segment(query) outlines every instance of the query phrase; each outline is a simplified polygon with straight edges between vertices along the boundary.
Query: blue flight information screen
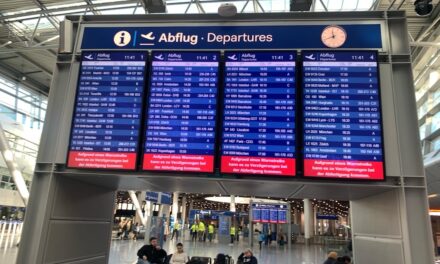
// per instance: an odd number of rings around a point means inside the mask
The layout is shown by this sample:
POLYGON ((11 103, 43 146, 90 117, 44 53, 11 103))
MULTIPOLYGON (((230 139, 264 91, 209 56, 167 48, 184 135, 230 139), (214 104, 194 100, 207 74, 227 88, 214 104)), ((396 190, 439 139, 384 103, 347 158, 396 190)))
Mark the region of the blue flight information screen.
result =
POLYGON ((382 129, 377 56, 376 52, 363 51, 349 52, 303 52, 303 92, 304 136, 304 176, 309 177, 379 180, 384 180, 384 163, 382 129))
POLYGON ((143 170, 199 172, 214 172, 215 132, 218 84, 219 59, 220 54, 216 52, 153 52, 152 59, 151 81, 149 99, 149 106, 146 121, 146 137, 143 161, 143 170))
POLYGON ((276 223, 280 224, 287 223, 287 205, 271 204, 252 204, 252 221, 258 223, 276 223))
POLYGON ((260 208, 253 208, 252 211, 252 216, 253 222, 261 222, 261 212, 262 212, 260 208))
POLYGON ((295 144, 295 70, 296 52, 225 52, 225 70, 223 131, 221 149, 221 173, 258 174, 284 176, 295 176, 296 165, 295 144))
POLYGON ((89 168, 132 170, 136 169, 139 135, 143 102, 144 80, 146 64, 146 54, 139 52, 83 52, 82 57, 71 134, 67 165, 71 168, 89 168))
POLYGON ((278 212, 278 223, 282 224, 283 223, 287 223, 287 209, 279 209, 278 212))

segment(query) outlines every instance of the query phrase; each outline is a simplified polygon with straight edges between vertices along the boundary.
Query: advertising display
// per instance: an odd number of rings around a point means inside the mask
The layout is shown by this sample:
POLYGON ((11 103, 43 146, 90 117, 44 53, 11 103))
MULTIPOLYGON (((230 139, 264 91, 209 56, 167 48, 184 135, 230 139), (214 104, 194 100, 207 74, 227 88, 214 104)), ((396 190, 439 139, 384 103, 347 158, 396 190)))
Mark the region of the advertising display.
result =
POLYGON ((384 180, 384 161, 379 83, 377 56, 377 52, 363 51, 349 52, 331 51, 313 52, 305 51, 303 55, 303 89, 304 153, 304 176, 308 177, 378 180, 384 180))
POLYGON ((214 168, 215 134, 217 99, 217 89, 219 61, 219 52, 153 52, 150 89, 147 112, 143 166, 145 170, 196 172, 213 172, 214 168))
POLYGON ((224 93, 224 108, 221 151, 221 173, 276 175, 281 176, 295 176, 296 163, 295 148, 295 68, 296 52, 225 52, 224 93))
POLYGON ((144 79, 146 64, 146 54, 139 52, 83 52, 81 60, 81 65, 76 95, 68 155, 67 167, 76 168, 131 170, 136 169, 140 127, 143 104, 144 79))

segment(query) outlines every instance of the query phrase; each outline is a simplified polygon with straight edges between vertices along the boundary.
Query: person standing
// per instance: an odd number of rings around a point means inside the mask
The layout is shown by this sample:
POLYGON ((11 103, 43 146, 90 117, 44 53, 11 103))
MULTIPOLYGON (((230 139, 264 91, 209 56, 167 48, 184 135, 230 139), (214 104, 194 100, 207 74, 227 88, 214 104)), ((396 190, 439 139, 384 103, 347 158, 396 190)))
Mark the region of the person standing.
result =
POLYGON ((258 240, 259 246, 260 251, 262 248, 262 243, 264 242, 265 238, 264 232, 263 234, 261 231, 257 231, 259 232, 258 240))
POLYGON ((214 236, 215 227, 214 227, 213 223, 210 223, 208 227, 208 236, 209 242, 212 242, 212 240, 214 236))
POLYGON ((198 233, 198 224, 195 222, 194 222, 191 227, 192 241, 196 241, 198 233))
POLYGON ((177 250, 172 256, 170 260, 170 264, 184 264, 188 262, 189 260, 189 258, 183 249, 183 245, 182 243, 178 243, 176 246, 177 250))
POLYGON ((232 225, 230 229, 230 239, 231 237, 230 244, 233 245, 234 243, 236 231, 236 229, 234 225, 232 225))
POLYGON ((174 238, 175 236, 177 241, 179 237, 180 225, 180 224, 178 220, 176 220, 176 222, 174 224, 173 231, 171 239, 172 241, 174 238))
POLYGON ((163 264, 164 260, 167 256, 167 255, 166 251, 161 248, 158 244, 158 241, 156 237, 151 237, 149 241, 150 241, 150 245, 145 245, 139 249, 138 253, 137 251, 138 260, 137 264, 163 264))
POLYGON ((206 228, 204 223, 202 222, 204 221, 199 221, 198 228, 199 237, 199 241, 201 242, 206 240, 205 234, 206 228))

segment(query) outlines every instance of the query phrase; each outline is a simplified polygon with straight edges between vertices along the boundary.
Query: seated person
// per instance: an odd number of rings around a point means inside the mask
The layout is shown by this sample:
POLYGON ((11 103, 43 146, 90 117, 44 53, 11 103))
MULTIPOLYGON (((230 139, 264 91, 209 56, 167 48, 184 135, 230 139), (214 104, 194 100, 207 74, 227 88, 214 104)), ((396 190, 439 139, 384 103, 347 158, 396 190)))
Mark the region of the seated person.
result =
POLYGON ((150 245, 145 245, 137 251, 138 260, 137 264, 163 264, 164 260, 167 256, 167 254, 165 250, 161 249, 162 248, 158 245, 158 241, 156 237, 151 237, 150 240, 150 245))
POLYGON ((238 258, 237 264, 258 264, 257 258, 253 256, 252 250, 248 248, 248 249, 245 250, 238 258))

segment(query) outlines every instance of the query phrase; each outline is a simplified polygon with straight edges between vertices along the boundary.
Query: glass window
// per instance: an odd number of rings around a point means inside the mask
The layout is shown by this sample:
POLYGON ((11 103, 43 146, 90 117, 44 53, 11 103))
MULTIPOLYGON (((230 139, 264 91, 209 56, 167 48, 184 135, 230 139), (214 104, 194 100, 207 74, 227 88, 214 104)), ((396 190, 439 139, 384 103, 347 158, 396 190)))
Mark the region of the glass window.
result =
POLYGON ((432 121, 431 128, 431 133, 432 133, 438 129, 440 128, 440 112, 437 112, 432 118, 431 123, 432 121))
POLYGON ((424 125, 420 126, 419 130, 420 134, 420 139, 424 139, 425 138, 426 130, 426 124, 422 124, 424 125))
POLYGON ((440 89, 439 89, 435 91, 433 95, 433 97, 434 105, 435 105, 439 103, 440 103, 440 89))
POLYGON ((0 91, 0 104, 4 104, 3 105, 15 108, 15 100, 14 96, 7 94, 6 92, 0 91))
POLYGON ((418 110, 419 112, 419 118, 423 116, 427 113, 428 109, 428 101, 427 101, 423 103, 418 110))
POLYGON ((438 137, 432 141, 431 144, 431 151, 436 151, 440 149, 440 137, 438 137))

